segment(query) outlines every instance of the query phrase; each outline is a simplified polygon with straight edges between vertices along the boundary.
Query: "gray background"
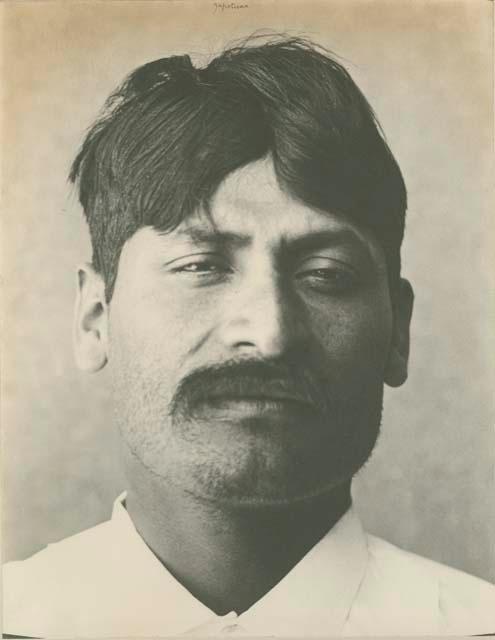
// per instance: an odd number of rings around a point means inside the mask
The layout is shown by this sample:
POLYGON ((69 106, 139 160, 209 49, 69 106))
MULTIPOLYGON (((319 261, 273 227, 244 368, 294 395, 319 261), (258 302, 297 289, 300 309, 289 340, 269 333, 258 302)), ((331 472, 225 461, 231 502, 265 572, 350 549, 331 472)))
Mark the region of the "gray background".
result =
POLYGON ((65 184, 68 167, 84 132, 110 90, 135 66, 172 53, 195 52, 201 60, 231 39, 263 27, 309 35, 339 54, 374 106, 408 183, 410 198, 404 273, 413 281, 417 296, 413 326, 410 381, 402 389, 387 391, 382 436, 374 456, 355 484, 355 499, 368 529, 406 548, 488 579, 495 579, 494 534, 495 530, 493 400, 494 308, 492 154, 492 2, 484 1, 263 2, 241 1, 249 8, 216 10, 213 2, 4 3, 3 171, 5 212, 3 222, 4 343, 3 348, 3 507, 5 559, 24 558, 45 545, 108 518, 113 498, 126 486, 120 468, 104 372, 93 377, 76 371, 71 352, 71 319, 76 263, 89 257, 88 241, 75 196, 65 184))

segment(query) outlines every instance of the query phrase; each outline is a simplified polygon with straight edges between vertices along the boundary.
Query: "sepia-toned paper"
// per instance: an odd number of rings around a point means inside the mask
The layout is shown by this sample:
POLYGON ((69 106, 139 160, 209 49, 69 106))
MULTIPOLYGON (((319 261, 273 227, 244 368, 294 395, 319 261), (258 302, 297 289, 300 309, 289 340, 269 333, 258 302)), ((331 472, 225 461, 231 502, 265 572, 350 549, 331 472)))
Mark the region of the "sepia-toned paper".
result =
POLYGON ((71 339, 76 264, 90 258, 89 240, 75 192, 68 186, 67 173, 82 138, 110 92, 137 65, 172 54, 187 53, 202 64, 230 42, 261 29, 307 36, 336 53, 372 104, 405 177, 409 199, 403 259, 404 274, 412 281, 417 296, 412 328, 410 379, 403 388, 386 392, 382 431, 376 451, 353 485, 356 505, 369 530, 404 548, 494 582, 495 578, 494 421, 494 260, 495 226, 493 187, 493 3, 488 0, 246 0, 220 3, 207 0, 43 2, 6 2, 1 6, 2 80, 1 126, 2 234, 2 495, 3 561, 23 559, 45 546, 109 518, 113 499, 125 487, 105 372, 92 377, 77 370, 73 361, 71 339))

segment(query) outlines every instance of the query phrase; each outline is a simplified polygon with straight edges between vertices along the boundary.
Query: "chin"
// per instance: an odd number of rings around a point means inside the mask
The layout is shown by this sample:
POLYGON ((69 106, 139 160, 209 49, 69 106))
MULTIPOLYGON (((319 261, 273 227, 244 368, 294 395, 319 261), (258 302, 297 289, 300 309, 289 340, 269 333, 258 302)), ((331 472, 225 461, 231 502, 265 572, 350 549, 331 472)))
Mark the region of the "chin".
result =
POLYGON ((186 494, 200 501, 232 508, 280 507, 316 500, 330 494, 338 488, 348 484, 370 456, 378 435, 379 419, 370 423, 356 420, 345 424, 319 423, 292 426, 278 422, 245 424, 241 427, 236 423, 223 422, 221 426, 194 421, 156 430, 152 433, 134 429, 127 433, 130 449, 148 475, 168 493, 186 494))
POLYGON ((189 492, 196 500, 229 509, 244 510, 259 510, 283 508, 311 503, 330 495, 347 482, 341 481, 309 490, 289 491, 276 487, 272 487, 267 491, 254 491, 242 494, 229 491, 205 491, 205 487, 197 487, 189 492))
POLYGON ((192 496, 201 501, 229 508, 249 508, 284 507, 314 501, 328 496, 344 485, 349 485, 352 479, 368 458, 370 451, 358 458, 347 459, 346 463, 342 464, 344 459, 341 455, 337 461, 329 450, 326 456, 319 451, 308 457, 301 456, 299 451, 285 451, 278 447, 276 451, 259 450, 255 448, 227 460, 225 456, 219 458, 212 456, 202 460, 191 461, 188 473, 181 478, 182 487, 192 496))

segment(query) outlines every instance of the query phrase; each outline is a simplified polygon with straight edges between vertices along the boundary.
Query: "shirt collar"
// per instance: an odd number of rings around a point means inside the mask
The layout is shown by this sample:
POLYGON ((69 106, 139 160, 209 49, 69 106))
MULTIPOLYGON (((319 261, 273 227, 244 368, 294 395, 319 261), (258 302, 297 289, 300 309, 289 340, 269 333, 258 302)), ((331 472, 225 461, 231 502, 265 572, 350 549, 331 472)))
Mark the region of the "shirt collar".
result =
MULTIPOLYGON (((315 636, 324 628, 329 636, 341 633, 364 576, 368 560, 367 539, 355 510, 351 507, 335 525, 293 568, 279 583, 249 609, 239 616, 233 613, 227 616, 230 622, 234 621, 246 635, 313 635, 310 629, 315 628, 315 636)), ((124 505, 125 492, 115 502, 111 521, 116 529, 116 534, 125 544, 133 580, 142 586, 141 596, 156 602, 158 597, 165 605, 167 629, 174 633, 184 633, 193 628, 221 624, 226 617, 218 616, 199 601, 178 582, 158 560, 137 532, 124 505)))

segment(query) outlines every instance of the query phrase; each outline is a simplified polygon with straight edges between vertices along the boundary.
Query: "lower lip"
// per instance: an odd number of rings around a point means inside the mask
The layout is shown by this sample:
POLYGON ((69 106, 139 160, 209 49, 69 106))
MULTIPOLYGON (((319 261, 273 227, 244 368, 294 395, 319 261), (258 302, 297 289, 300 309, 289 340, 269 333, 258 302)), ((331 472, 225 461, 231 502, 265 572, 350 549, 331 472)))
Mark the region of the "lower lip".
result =
POLYGON ((207 411, 213 414, 221 414, 222 416, 235 418, 236 417, 261 416, 285 416, 294 415, 294 413, 308 410, 308 406, 299 401, 274 398, 216 398, 208 401, 205 405, 207 411))

